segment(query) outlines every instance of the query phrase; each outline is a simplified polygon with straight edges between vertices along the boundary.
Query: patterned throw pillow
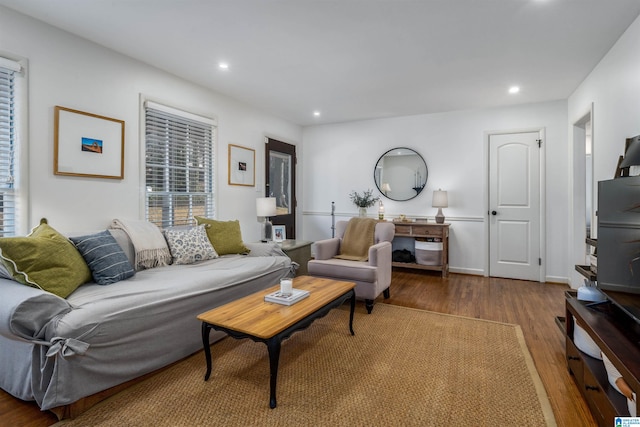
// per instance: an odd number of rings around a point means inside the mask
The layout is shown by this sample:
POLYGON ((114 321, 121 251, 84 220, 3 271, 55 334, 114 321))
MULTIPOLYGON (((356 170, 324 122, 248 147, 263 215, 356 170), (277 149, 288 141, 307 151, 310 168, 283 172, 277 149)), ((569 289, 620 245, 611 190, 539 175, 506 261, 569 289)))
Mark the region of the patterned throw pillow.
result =
POLYGON ((108 285, 131 277, 136 273, 123 250, 109 231, 105 230, 96 234, 70 238, 78 250, 85 260, 91 271, 94 281, 100 285, 108 285))
POLYGON ((204 225, 197 225, 199 226, 186 228, 182 227, 166 228, 164 232, 173 260, 173 264, 190 264, 200 261, 217 258, 219 256, 209 241, 204 225))
POLYGON ((91 280, 91 273, 84 259, 69 239, 63 236, 46 223, 46 219, 42 219, 40 224, 26 237, 12 237, 0 238, 0 255, 2 262, 13 279, 21 283, 47 291, 64 298, 71 294, 77 287, 91 280))

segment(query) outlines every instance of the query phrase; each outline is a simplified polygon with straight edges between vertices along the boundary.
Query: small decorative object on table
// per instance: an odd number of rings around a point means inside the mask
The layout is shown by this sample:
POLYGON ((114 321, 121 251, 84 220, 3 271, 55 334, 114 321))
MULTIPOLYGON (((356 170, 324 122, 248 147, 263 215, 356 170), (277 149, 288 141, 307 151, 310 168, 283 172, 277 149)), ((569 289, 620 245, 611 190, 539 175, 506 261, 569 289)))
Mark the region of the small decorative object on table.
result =
POLYGON ((287 297, 291 296, 293 288, 293 280, 290 278, 284 278, 280 280, 280 292, 283 297, 287 297))
POLYGON ((309 291, 298 289, 291 289, 291 294, 285 295, 281 290, 265 295, 264 300, 267 302, 271 302, 289 306, 309 296, 309 291))
POLYGON ((287 239, 286 238, 286 227, 283 225, 277 225, 273 226, 273 238, 275 242, 282 242, 287 239))
POLYGON ((359 207, 359 216, 366 217, 366 209, 374 205, 379 199, 379 197, 373 197, 373 190, 369 189, 364 191, 362 195, 355 191, 352 191, 350 194, 351 201, 357 206, 359 207))
MULTIPOLYGON (((400 214, 397 219, 393 219, 393 222, 410 223, 414 222, 417 220, 414 218, 407 218, 406 215, 400 214)), ((425 221, 426 223, 426 219, 422 221, 425 221)))

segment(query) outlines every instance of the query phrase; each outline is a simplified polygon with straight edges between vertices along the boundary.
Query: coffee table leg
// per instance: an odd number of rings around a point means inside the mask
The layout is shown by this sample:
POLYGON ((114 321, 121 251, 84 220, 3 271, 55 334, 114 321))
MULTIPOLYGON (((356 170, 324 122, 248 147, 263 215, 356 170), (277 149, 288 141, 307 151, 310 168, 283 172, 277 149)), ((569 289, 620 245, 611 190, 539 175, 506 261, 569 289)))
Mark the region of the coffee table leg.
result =
POLYGON ((281 346, 281 341, 279 337, 275 336, 267 341, 267 346, 269 355, 270 369, 270 408, 274 409, 277 405, 276 394, 277 376, 278 372, 279 358, 281 346))
POLYGON ((203 322, 202 325, 202 335, 203 347, 205 355, 207 368, 204 380, 207 381, 210 377, 212 366, 211 359, 211 355, 209 341, 209 337, 211 328, 207 323, 203 322))
POLYGON ((349 327, 350 329, 351 335, 355 335, 354 333, 353 326, 354 310, 355 312, 356 299, 355 290, 352 290, 351 298, 350 315, 349 327))

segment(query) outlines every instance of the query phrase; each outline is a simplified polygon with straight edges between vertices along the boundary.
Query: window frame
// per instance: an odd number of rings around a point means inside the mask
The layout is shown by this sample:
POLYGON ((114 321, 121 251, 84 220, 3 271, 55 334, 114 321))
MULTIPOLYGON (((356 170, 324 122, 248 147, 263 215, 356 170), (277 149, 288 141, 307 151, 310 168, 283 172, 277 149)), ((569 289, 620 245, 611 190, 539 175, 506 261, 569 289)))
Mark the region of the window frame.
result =
MULTIPOLYGON (((217 119, 194 113, 146 98, 141 97, 141 164, 140 172, 141 186, 141 208, 144 219, 153 222, 161 228, 183 225, 191 225, 195 224, 190 201, 195 197, 204 197, 208 199, 204 204, 204 211, 194 214, 215 218, 217 202, 216 193, 216 165, 217 119), (160 220, 150 217, 150 210, 154 207, 150 204, 151 194, 147 180, 147 170, 150 166, 158 170, 158 163, 148 164, 148 154, 149 149, 147 115, 148 108, 159 112, 156 117, 168 115, 172 117, 171 121, 178 121, 182 120, 186 123, 196 124, 203 127, 210 127, 210 146, 205 157, 208 161, 208 165, 201 169, 197 167, 191 169, 186 165, 178 165, 166 163, 165 170, 162 174, 166 176, 174 176, 170 182, 174 184, 179 183, 180 178, 170 171, 182 170, 186 188, 189 181, 190 171, 199 170, 205 175, 202 179, 198 179, 198 183, 204 185, 204 191, 175 191, 167 190, 156 192, 168 197, 165 208, 168 218, 162 216, 160 220), (187 210, 188 216, 173 217, 175 210, 169 201, 184 195, 188 195, 189 202, 181 206, 187 210)), ((179 136, 187 140, 191 140, 186 133, 179 136)), ((153 143, 158 143, 157 137, 153 143)), ((170 162, 171 158, 163 160, 170 162)))
POLYGON ((14 92, 13 99, 14 103, 13 120, 13 171, 14 223, 13 229, 6 233, 0 228, 0 236, 10 236, 23 235, 28 232, 29 217, 28 180, 28 85, 28 62, 26 58, 16 56, 0 51, 0 67, 13 70, 14 77, 13 88, 14 92))

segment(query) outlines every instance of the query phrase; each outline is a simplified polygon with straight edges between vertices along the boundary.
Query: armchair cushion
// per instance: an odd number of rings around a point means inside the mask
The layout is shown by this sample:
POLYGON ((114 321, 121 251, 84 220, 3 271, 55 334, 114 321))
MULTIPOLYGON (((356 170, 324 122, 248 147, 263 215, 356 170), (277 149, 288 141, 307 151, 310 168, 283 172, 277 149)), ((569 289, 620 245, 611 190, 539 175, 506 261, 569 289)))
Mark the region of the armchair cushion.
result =
POLYGON ((363 262, 338 259, 334 259, 327 260, 315 260, 313 263, 313 275, 316 276, 341 278, 339 280, 362 282, 369 282, 374 283, 377 279, 377 268, 368 264, 363 262))

